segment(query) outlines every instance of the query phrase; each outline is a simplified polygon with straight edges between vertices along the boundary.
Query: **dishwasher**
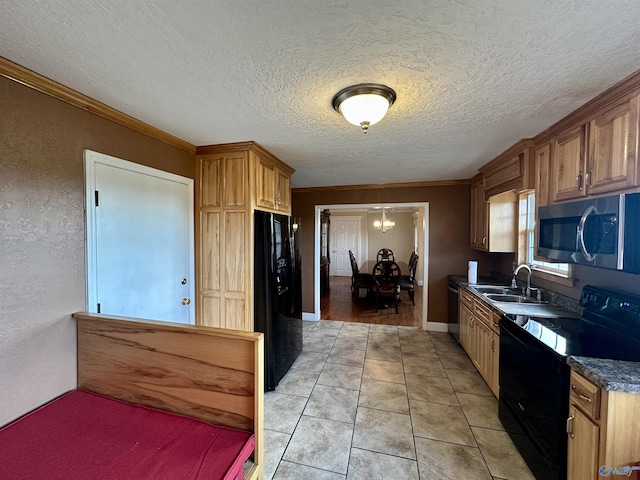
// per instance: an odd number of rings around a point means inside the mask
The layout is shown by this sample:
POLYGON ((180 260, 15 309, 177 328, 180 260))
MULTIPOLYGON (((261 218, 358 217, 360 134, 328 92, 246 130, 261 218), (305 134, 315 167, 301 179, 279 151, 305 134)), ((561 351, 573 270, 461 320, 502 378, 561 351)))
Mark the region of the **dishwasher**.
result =
POLYGON ((448 281, 448 317, 447 315, 448 330, 459 343, 460 341, 459 307, 459 285, 454 281, 450 279, 448 281))

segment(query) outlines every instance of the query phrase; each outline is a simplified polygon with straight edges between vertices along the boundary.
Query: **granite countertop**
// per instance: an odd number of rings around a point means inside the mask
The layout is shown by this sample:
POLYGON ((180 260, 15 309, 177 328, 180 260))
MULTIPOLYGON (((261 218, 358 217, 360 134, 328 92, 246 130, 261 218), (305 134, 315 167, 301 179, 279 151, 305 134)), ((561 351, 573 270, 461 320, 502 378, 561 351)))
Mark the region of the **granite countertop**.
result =
POLYGON ((619 361, 615 360, 594 358, 578 356, 570 356, 567 360, 567 364, 574 370, 585 377, 604 390, 640 394, 640 362, 619 361))

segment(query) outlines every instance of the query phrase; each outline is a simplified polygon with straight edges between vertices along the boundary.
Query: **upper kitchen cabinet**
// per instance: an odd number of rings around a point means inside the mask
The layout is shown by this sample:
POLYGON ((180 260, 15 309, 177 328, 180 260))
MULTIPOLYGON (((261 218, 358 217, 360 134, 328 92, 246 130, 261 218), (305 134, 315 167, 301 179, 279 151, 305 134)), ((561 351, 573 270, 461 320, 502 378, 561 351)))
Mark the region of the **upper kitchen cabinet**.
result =
MULTIPOLYGON (((638 114, 640 97, 636 94, 626 95, 607 102, 607 97, 598 97, 599 102, 585 106, 586 113, 580 109, 543 133, 545 137, 550 132, 558 132, 551 140, 550 184, 549 201, 554 202, 577 199, 589 195, 596 195, 635 188, 639 185, 638 158, 639 121, 638 114), (572 119, 579 120, 570 125, 572 119)), ((537 158, 536 164, 544 166, 537 158)))
POLYGON ((516 245, 517 197, 513 190, 494 195, 487 200, 485 198, 485 188, 483 175, 479 174, 474 177, 471 182, 470 240, 471 248, 488 252, 515 252, 516 245))
POLYGON ((290 176, 293 170, 253 142, 203 146, 197 148, 196 191, 196 288, 197 292, 196 313, 196 324, 201 325, 249 331, 253 331, 253 287, 254 223, 253 214, 256 209, 290 213, 290 176), (277 179, 284 175, 287 180, 277 179))
POLYGON ((535 143, 530 139, 523 139, 512 146, 504 152, 487 164, 479 169, 484 178, 484 190, 486 198, 511 190, 515 190, 530 189, 534 188, 534 166, 531 160, 531 149, 535 143))
POLYGON ((256 162, 256 207, 262 209, 290 215, 291 211, 291 186, 290 178, 294 170, 266 152, 262 151, 260 152, 255 152, 256 162))
POLYGON ((552 187, 552 193, 551 194, 553 201, 560 201, 570 199, 584 195, 584 169, 586 142, 586 125, 581 125, 560 134, 553 142, 553 158, 551 171, 552 187))
POLYGON ((484 184, 484 179, 482 175, 478 174, 471 180, 470 211, 470 242, 471 248, 487 251, 487 237, 488 237, 486 217, 487 214, 486 209, 487 207, 485 199, 484 184))
POLYGON ((535 176, 534 185, 536 206, 545 206, 549 204, 550 187, 551 149, 551 143, 547 143, 534 149, 533 161, 535 168, 535 176))
POLYGON ((638 185, 638 104, 640 96, 636 95, 629 100, 595 117, 589 124, 588 132, 589 144, 585 177, 586 194, 597 194, 626 189, 638 185))

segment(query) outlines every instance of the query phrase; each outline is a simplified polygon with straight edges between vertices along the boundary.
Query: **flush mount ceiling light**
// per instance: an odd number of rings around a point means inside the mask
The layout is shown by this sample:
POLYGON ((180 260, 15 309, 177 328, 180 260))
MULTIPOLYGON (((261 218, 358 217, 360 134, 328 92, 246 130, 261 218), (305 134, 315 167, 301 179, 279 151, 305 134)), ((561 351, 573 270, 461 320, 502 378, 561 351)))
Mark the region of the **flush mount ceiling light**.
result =
POLYGON ((381 120, 385 115, 389 108, 396 101, 396 94, 394 90, 382 84, 364 83, 347 87, 338 92, 333 98, 332 103, 334 109, 343 115, 348 122, 362 128, 363 133, 367 133, 368 128, 381 120))

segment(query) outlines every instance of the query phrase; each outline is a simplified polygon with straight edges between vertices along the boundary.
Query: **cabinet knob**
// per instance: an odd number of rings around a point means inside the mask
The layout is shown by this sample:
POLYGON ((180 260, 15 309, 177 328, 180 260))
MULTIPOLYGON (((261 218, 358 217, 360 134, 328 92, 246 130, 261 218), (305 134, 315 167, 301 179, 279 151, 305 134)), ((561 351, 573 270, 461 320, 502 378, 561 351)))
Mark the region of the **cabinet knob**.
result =
POLYGON ((583 190, 582 189, 582 185, 583 173, 581 170, 580 172, 576 177, 576 186, 579 191, 583 190))

